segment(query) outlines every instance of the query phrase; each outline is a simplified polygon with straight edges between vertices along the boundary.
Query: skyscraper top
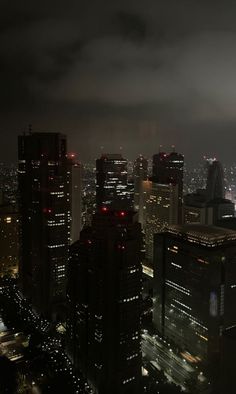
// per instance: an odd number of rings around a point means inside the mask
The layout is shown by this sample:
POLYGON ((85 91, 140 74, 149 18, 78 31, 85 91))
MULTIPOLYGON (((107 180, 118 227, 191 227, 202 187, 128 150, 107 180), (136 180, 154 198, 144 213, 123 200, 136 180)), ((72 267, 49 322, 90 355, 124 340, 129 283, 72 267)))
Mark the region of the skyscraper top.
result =
POLYGON ((65 158, 67 153, 67 145, 66 136, 60 133, 52 132, 54 133, 46 132, 34 132, 36 133, 23 134, 18 137, 18 144, 19 160, 40 160, 44 158, 51 159, 55 160, 61 158, 65 158))

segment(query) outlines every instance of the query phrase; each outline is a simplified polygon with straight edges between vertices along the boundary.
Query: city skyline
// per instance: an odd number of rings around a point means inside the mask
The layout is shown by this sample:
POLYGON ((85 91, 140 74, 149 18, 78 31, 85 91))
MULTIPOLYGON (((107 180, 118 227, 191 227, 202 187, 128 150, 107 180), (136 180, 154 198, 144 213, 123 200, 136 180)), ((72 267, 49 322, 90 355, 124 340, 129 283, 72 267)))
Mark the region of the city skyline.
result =
POLYGON ((0 393, 127 394, 235 394, 236 308, 236 133, 236 80, 235 76, 236 60, 236 0, 179 0, 118 0, 55 0, 35 2, 1 0, 0 5, 0 120, 0 353, 0 393))

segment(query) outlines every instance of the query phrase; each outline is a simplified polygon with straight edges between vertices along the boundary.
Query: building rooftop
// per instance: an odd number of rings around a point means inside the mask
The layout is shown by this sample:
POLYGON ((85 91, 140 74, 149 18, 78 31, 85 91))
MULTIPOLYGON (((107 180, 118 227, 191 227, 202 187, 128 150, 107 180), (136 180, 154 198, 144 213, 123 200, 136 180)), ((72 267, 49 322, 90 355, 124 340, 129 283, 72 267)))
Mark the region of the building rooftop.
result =
POLYGON ((103 155, 102 153, 101 159, 116 160, 124 160, 122 154, 118 153, 104 153, 103 155))
POLYGON ((236 231, 231 230, 229 229, 212 226, 197 224, 186 224, 184 225, 175 225, 168 227, 167 231, 175 236, 180 237, 190 242, 201 244, 202 246, 213 247, 219 246, 226 243, 235 242, 236 244, 236 231))

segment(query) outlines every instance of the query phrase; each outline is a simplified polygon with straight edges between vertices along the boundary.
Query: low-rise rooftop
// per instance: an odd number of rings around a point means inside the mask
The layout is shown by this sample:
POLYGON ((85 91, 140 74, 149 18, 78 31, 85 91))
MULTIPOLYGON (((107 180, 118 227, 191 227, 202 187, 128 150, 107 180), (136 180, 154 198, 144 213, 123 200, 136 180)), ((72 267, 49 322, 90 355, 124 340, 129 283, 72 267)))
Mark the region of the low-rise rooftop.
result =
POLYGON ((198 224, 187 224, 183 225, 175 225, 168 227, 167 231, 175 236, 180 237, 188 241, 200 244, 204 246, 211 247, 219 246, 225 243, 236 242, 236 231, 224 228, 213 226, 204 225, 198 224))

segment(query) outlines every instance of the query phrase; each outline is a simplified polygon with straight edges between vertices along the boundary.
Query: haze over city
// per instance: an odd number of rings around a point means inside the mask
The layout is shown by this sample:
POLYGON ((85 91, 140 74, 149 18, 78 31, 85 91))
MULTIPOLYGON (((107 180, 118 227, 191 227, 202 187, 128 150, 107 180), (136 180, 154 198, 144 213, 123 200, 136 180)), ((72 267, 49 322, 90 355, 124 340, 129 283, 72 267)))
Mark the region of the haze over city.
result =
POLYGON ((28 124, 33 124, 33 131, 53 131, 67 133, 70 149, 76 150, 82 159, 94 159, 100 152, 100 146, 104 146, 104 150, 118 152, 121 145, 126 156, 133 158, 141 152, 150 157, 161 144, 168 146, 175 144, 185 155, 187 161, 196 161, 205 154, 216 156, 224 162, 232 162, 234 158, 235 132, 235 68, 236 58, 234 49, 236 44, 235 2, 182 0, 140 1, 66 1, 12 2, 2 0, 0 7, 1 89, 0 93, 1 113, 0 131, 2 136, 1 153, 2 160, 16 161, 16 137, 18 133, 28 129, 28 124))

